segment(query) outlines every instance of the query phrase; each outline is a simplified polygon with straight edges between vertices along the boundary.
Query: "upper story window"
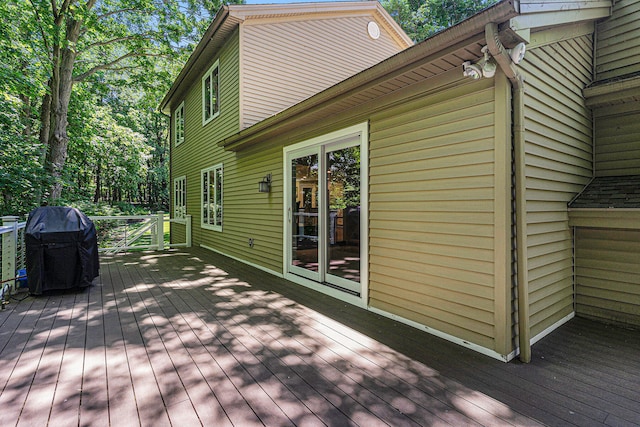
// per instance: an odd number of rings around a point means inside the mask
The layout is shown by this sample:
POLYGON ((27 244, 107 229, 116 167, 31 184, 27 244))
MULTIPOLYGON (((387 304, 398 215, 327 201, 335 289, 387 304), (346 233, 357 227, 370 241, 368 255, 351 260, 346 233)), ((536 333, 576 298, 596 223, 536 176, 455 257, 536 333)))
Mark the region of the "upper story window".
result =
POLYGON ((186 178, 187 177, 184 176, 174 179, 174 218, 178 219, 178 218, 182 219, 186 217, 186 178))
POLYGON ((219 114, 219 68, 219 61, 216 61, 210 69, 205 74, 202 78, 202 102, 203 126, 219 114))
POLYGON ((174 112, 174 140, 175 146, 177 146, 184 142, 184 100, 174 112))
POLYGON ((202 227, 218 231, 222 231, 223 212, 223 165, 219 164, 201 171, 202 207, 202 216, 201 221, 202 227))

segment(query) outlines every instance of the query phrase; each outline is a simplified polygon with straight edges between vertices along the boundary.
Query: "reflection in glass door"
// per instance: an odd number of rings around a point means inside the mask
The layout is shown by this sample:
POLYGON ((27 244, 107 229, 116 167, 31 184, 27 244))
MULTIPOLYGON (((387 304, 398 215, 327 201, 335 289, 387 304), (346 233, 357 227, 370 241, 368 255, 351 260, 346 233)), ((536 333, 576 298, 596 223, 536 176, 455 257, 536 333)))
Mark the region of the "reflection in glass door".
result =
POLYGON ((336 142, 311 146, 288 152, 286 160, 289 169, 288 192, 288 249, 287 272, 344 290, 359 294, 361 290, 361 187, 360 137, 349 137, 336 142))
POLYGON ((359 145, 332 151, 326 153, 327 177, 327 215, 328 227, 326 273, 334 277, 328 277, 327 280, 338 285, 342 283, 341 279, 360 283, 360 150, 359 145))
POLYGON ((320 202, 319 197, 318 154, 311 154, 292 159, 291 162, 292 206, 290 206, 291 218, 291 258, 290 263, 296 273, 315 280, 319 280, 319 247, 320 225, 318 220, 320 202))

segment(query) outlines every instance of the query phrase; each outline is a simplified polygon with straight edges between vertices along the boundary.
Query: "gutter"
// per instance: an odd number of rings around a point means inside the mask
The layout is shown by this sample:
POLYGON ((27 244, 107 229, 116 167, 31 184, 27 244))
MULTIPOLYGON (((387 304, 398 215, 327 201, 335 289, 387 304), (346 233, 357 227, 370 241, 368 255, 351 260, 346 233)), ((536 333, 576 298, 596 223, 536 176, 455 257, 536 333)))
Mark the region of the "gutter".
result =
POLYGON ((515 161, 516 225, 517 281, 518 311, 518 331, 520 352, 519 357, 522 362, 527 363, 531 362, 531 339, 529 305, 527 237, 526 206, 525 138, 524 117, 524 79, 511 59, 506 49, 502 44, 498 35, 498 24, 490 23, 485 26, 485 36, 489 51, 511 83, 513 96, 512 100, 513 106, 513 138, 515 161))
POLYGON ((503 22, 518 15, 513 0, 503 0, 466 20, 454 26, 440 32, 418 44, 406 49, 387 59, 285 110, 259 122, 219 142, 218 146, 230 151, 239 151, 245 148, 259 143, 265 138, 277 131, 275 127, 288 121, 294 120, 307 114, 313 110, 319 110, 340 100, 354 95, 361 91, 374 86, 436 58, 449 47, 468 39, 474 35, 483 32, 485 25, 489 22, 503 22))

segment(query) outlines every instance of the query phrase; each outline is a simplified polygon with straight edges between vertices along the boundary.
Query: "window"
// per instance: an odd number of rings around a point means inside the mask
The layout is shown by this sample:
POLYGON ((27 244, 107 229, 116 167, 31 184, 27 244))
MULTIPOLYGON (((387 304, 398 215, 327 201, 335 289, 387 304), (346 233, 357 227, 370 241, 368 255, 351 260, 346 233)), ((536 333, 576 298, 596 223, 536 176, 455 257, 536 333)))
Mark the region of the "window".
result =
POLYGON ((202 202, 202 227, 213 230, 222 231, 223 211, 223 165, 219 164, 210 168, 202 170, 201 174, 202 202))
POLYGON ((184 140, 184 100, 174 112, 174 136, 175 146, 180 145, 184 140))
POLYGON ((203 126, 219 114, 219 61, 216 61, 213 65, 202 78, 202 99, 203 121, 203 126))
POLYGON ((174 218, 185 218, 186 214, 186 178, 187 177, 184 176, 174 179, 174 218))

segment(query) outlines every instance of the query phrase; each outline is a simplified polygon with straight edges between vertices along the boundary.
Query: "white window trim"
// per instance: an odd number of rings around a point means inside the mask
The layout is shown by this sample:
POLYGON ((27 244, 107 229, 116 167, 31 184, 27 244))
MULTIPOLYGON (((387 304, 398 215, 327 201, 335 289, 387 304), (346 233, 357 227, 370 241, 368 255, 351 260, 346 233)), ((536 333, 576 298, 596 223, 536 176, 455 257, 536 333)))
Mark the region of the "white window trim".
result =
POLYGON ((185 123, 184 110, 184 100, 176 109, 174 112, 174 144, 176 147, 183 143, 185 138, 184 135, 184 127, 185 123), (178 130, 179 128, 178 123, 180 119, 182 123, 182 130, 181 135, 178 135, 178 130))
POLYGON ((204 126, 215 118, 220 114, 220 75, 219 60, 216 60, 215 62, 208 70, 203 76, 201 80, 202 96, 202 125, 204 126), (211 76, 213 72, 216 67, 218 70, 218 91, 217 95, 218 99, 218 109, 209 119, 205 118, 205 81, 207 77, 211 76))
POLYGON ((173 194, 173 213, 174 218, 179 219, 184 219, 187 214, 186 207, 187 209, 186 183, 186 176, 183 175, 174 179, 173 194), (184 192, 184 198, 182 201, 182 196, 178 195, 183 193, 178 191, 179 190, 180 182, 184 192), (177 202, 181 202, 180 204, 177 202))
MULTIPOLYGON (((223 163, 220 163, 201 170, 200 172, 201 182, 200 184, 201 202, 200 206, 201 228, 216 231, 222 231, 223 227, 224 219, 224 202, 223 198, 224 192, 224 172, 223 163), (222 172, 220 174, 222 178, 222 193, 220 196, 220 204, 222 211, 222 217, 221 224, 215 224, 205 223, 204 216, 202 211, 205 205, 204 195, 203 191, 204 187, 204 174, 218 169, 222 172)), ((209 195, 209 199, 211 199, 211 195, 209 195)), ((215 195, 213 195, 214 201, 215 199, 215 195)))

